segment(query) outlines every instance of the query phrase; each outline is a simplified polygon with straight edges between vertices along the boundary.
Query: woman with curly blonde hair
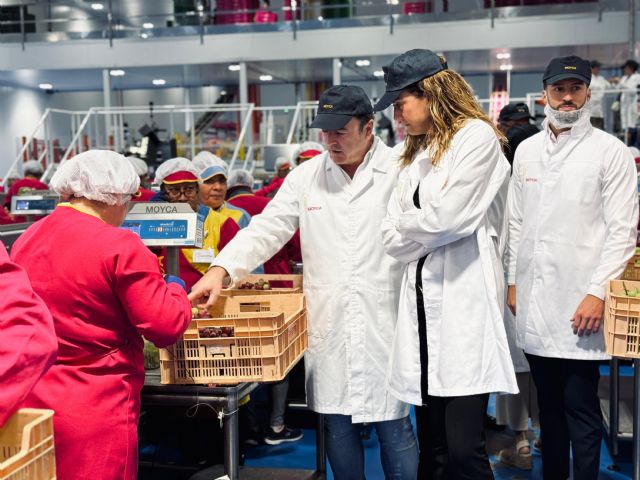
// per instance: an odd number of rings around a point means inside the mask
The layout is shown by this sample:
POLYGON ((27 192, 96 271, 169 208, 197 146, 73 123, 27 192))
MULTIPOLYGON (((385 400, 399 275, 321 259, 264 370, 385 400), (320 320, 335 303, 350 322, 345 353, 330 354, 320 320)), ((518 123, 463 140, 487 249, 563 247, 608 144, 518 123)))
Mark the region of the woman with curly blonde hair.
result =
POLYGON ((415 405, 420 452, 419 478, 457 480, 466 479, 481 480, 493 478, 485 449, 484 418, 490 392, 518 393, 517 386, 503 322, 504 286, 500 244, 510 168, 500 146, 504 138, 477 103, 469 86, 459 74, 449 69, 445 60, 431 51, 416 49, 400 55, 385 69, 386 93, 375 108, 380 111, 393 103, 395 118, 404 124, 408 135, 398 154, 403 168, 383 226, 383 240, 388 254, 406 263, 401 288, 399 310, 387 387, 395 397, 415 405))

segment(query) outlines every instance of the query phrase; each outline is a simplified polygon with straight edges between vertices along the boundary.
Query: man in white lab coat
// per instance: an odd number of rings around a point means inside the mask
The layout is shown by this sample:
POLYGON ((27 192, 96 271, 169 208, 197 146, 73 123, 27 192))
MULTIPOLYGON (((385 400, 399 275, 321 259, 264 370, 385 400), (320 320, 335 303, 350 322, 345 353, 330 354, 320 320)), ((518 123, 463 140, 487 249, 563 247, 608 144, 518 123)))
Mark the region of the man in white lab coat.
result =
POLYGON ((271 202, 216 258, 209 272, 193 287, 190 299, 201 302, 208 296, 209 305, 216 299, 227 275, 235 282, 276 253, 299 227, 304 268, 304 289, 307 301, 309 346, 305 356, 307 402, 312 410, 325 415, 326 443, 329 461, 336 479, 353 480, 364 479, 364 460, 360 430, 364 421, 374 425, 380 441, 382 464, 387 479, 416 479, 418 458, 417 445, 408 416, 408 406, 388 393, 384 385, 396 321, 402 264, 384 252, 381 233, 381 223, 398 174, 398 164, 391 149, 373 135, 373 109, 369 99, 360 87, 342 85, 329 88, 320 96, 318 114, 311 127, 322 129, 327 150, 292 170, 271 202))
POLYGON ((602 436, 602 421, 597 392, 599 377, 599 361, 609 358, 605 351, 602 327, 606 282, 621 274, 635 247, 638 206, 636 169, 628 149, 618 139, 590 125, 589 106, 591 72, 589 62, 575 56, 552 59, 543 76, 546 121, 543 131, 522 142, 516 152, 508 199, 509 224, 508 265, 508 303, 516 317, 518 346, 525 351, 538 392, 543 446, 543 474, 545 480, 566 479, 569 475, 570 447, 573 454, 573 479, 578 480, 597 480, 602 436))
POLYGON ((636 146, 638 142, 637 133, 638 107, 638 88, 640 85, 640 74, 637 72, 639 65, 635 60, 627 60, 622 67, 623 73, 623 77, 610 79, 611 83, 616 85, 616 88, 622 91, 620 98, 620 112, 621 128, 625 136, 627 145, 636 146))
POLYGON ((596 60, 590 61, 592 75, 591 82, 589 86, 591 93, 591 115, 590 119, 593 126, 605 131, 603 102, 605 95, 604 90, 611 89, 611 85, 600 73, 602 64, 596 60))

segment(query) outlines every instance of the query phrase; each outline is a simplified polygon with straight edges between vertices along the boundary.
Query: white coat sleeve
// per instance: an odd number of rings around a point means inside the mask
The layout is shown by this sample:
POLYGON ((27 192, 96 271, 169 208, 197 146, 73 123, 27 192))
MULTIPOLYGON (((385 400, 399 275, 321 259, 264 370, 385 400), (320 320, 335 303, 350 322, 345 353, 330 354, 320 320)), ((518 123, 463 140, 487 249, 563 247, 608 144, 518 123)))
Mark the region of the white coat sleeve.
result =
POLYGON ((238 232, 231 242, 226 245, 213 262, 211 266, 221 266, 230 274, 233 283, 240 280, 268 260, 284 246, 293 236, 299 225, 299 202, 297 193, 302 180, 300 170, 309 171, 301 168, 292 171, 286 178, 275 196, 264 209, 262 213, 253 217, 249 225, 238 232))
POLYGON ((516 150, 513 166, 513 171, 511 176, 507 198, 507 207, 506 211, 507 219, 507 245, 505 251, 505 255, 504 262, 507 274, 507 285, 515 285, 516 279, 516 264, 518 253, 522 221, 522 179, 520 175, 520 168, 522 148, 516 150))
POLYGON ((472 234, 478 227, 488 210, 497 190, 504 180, 504 174, 495 179, 493 174, 500 171, 499 162, 505 162, 499 142, 493 130, 487 124, 474 124, 455 139, 453 165, 445 184, 440 190, 433 195, 432 200, 423 204, 421 209, 412 209, 400 214, 398 230, 402 236, 422 244, 430 249, 449 244, 472 234))
POLYGON ((618 278, 622 273, 629 259, 633 256, 637 239, 638 210, 637 175, 634 160, 627 148, 620 144, 620 148, 616 149, 604 162, 604 171, 602 183, 602 194, 604 217, 606 228, 605 240, 600 256, 600 260, 591 277, 588 293, 601 299, 605 299, 605 287, 608 280, 618 278))
POLYGON ((401 235, 398 230, 399 216, 402 211, 400 200, 402 184, 400 182, 393 191, 388 204, 386 217, 382 220, 382 232, 384 248, 387 254, 402 262, 407 263, 418 260, 429 252, 425 246, 401 235))

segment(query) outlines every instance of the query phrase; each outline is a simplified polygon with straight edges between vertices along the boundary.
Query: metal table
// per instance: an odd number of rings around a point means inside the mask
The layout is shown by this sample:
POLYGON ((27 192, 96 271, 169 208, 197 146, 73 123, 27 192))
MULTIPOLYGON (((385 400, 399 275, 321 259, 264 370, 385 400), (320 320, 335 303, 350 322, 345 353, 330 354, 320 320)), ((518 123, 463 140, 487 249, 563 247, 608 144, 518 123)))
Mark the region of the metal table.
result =
POLYGON ((239 450, 238 413, 239 401, 257 387, 258 383, 245 383, 229 386, 208 387, 200 385, 161 385, 159 371, 147 371, 141 395, 141 401, 142 405, 190 406, 197 403, 208 404, 221 414, 224 434, 224 454, 225 474, 229 476, 231 480, 237 480, 239 476, 239 450))

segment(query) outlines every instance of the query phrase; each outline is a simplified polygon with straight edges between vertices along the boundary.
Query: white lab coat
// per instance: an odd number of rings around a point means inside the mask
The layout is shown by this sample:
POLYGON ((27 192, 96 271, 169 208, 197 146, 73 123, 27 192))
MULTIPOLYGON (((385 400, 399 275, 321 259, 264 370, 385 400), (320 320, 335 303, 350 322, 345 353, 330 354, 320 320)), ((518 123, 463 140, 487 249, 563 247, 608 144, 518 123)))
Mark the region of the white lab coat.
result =
POLYGON ((610 83, 601 75, 592 75, 591 82, 589 86, 591 93, 590 107, 591 109, 591 117, 604 118, 603 105, 603 100, 605 95, 604 90, 611 89, 612 87, 610 83))
POLYGON ((431 160, 426 152, 419 153, 410 165, 401 172, 397 189, 389 203, 387 217, 382 225, 386 251, 407 264, 403 276, 398 320, 390 369, 387 379, 389 389, 397 398, 416 405, 424 404, 427 392, 422 391, 419 329, 417 312, 416 281, 417 259, 429 253, 422 270, 422 289, 426 318, 426 336, 428 348, 428 394, 434 396, 459 396, 493 392, 518 393, 517 385, 503 322, 504 292, 504 277, 499 241, 503 228, 509 167, 493 129, 482 120, 471 120, 454 136, 451 146, 436 167, 432 167, 431 160), (413 196, 419 183, 421 210, 414 207, 413 196))
POLYGON ((630 128, 636 128, 638 117, 638 109, 637 104, 638 100, 637 89, 640 82, 640 74, 636 72, 629 76, 623 76, 617 86, 618 89, 622 91, 620 98, 620 108, 621 126, 623 130, 630 128))
POLYGON ((588 293, 604 300, 606 282, 619 276, 634 251, 638 218, 637 176, 633 158, 624 144, 613 136, 591 126, 588 117, 583 117, 571 130, 554 139, 545 119, 544 130, 521 143, 516 153, 508 200, 509 224, 509 239, 507 252, 508 284, 516 284, 516 301, 517 345, 528 353, 546 357, 599 360, 609 358, 605 352, 603 332, 581 337, 574 335, 570 321, 581 301, 588 293))
POLYGON ((312 410, 321 413, 351 415, 353 423, 382 421, 402 418, 408 415, 408 406, 391 396, 383 387, 391 349, 391 341, 396 323, 399 288, 403 265, 385 253, 382 245, 381 224, 386 212, 387 203, 397 179, 398 164, 393 162, 390 149, 377 138, 364 162, 351 180, 331 160, 326 152, 291 170, 277 194, 261 214, 253 217, 249 227, 241 230, 212 263, 224 267, 236 281, 277 252, 299 227, 304 268, 304 290, 307 301, 309 346, 305 356, 307 402, 312 410))

